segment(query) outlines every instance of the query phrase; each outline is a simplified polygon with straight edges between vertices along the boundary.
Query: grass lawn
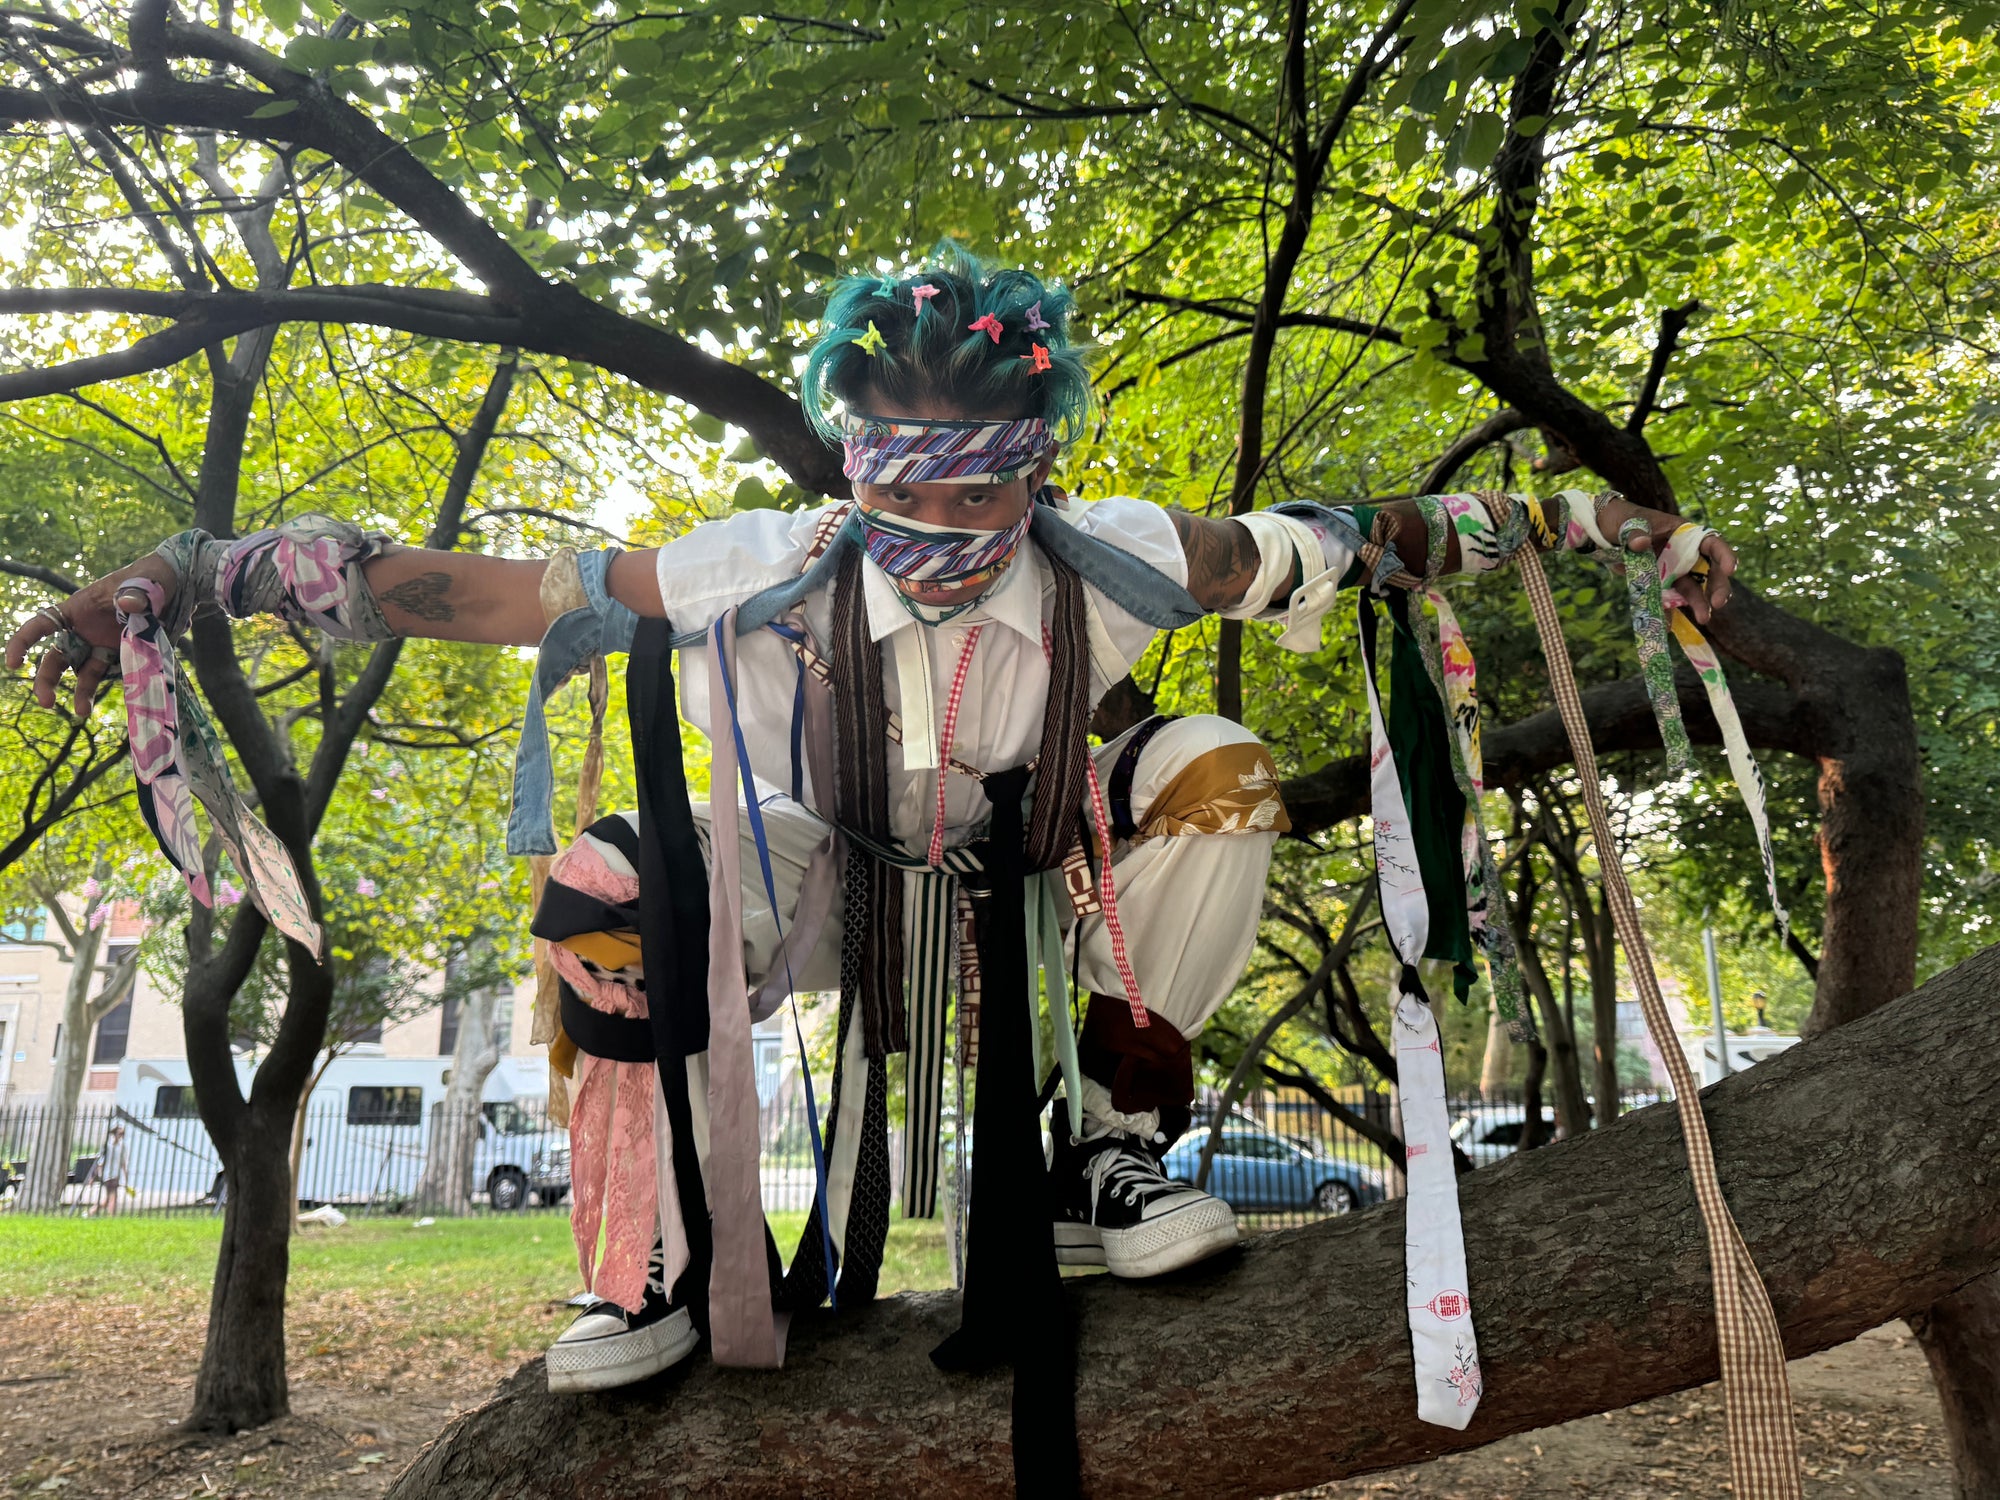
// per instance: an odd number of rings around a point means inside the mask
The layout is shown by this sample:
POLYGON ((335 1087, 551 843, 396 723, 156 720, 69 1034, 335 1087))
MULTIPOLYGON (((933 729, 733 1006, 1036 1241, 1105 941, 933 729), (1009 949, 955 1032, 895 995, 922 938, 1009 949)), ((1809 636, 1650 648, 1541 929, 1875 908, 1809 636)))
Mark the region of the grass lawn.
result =
MULTIPOLYGON (((409 1219, 355 1219, 337 1229, 310 1227, 292 1241, 287 1324, 294 1368, 304 1372, 320 1362, 398 1373, 439 1363, 449 1371, 480 1363, 507 1368, 543 1348, 574 1314, 563 1303, 582 1287, 567 1219, 559 1214, 439 1219, 421 1228, 409 1219)), ((165 1332, 168 1323, 198 1350, 220 1231, 218 1218, 85 1218, 0 1216, 0 1302, 17 1309, 34 1304, 62 1316, 119 1307, 126 1318, 165 1332)), ((882 1292, 949 1286, 950 1271, 941 1222, 894 1221, 880 1285, 882 1292)), ((788 1255, 799 1239, 804 1213, 773 1214, 772 1230, 788 1255)))

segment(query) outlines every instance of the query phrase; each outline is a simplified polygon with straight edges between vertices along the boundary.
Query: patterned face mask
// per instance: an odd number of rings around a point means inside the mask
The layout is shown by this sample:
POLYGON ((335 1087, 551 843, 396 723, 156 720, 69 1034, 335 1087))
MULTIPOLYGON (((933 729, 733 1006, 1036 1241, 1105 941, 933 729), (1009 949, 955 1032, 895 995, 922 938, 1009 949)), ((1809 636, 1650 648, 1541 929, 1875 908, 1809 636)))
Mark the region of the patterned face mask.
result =
POLYGON ((906 609, 927 623, 941 623, 969 609, 987 593, 1014 558, 1029 530, 1034 510, 1033 500, 1015 524, 999 531, 946 527, 857 506, 866 554, 895 582, 906 609), (909 588, 971 590, 969 598, 949 606, 926 605, 907 596, 909 588))

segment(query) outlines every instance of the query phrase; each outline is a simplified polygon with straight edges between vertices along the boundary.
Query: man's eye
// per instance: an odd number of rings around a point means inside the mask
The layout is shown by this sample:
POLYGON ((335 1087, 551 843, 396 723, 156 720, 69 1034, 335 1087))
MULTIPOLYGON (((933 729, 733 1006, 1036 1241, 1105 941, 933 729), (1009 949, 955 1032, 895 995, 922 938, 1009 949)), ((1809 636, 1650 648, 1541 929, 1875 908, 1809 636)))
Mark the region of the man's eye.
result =
POLYGON ((970 507, 983 506, 991 500, 990 494, 976 493, 960 497, 959 503, 963 506, 970 507))

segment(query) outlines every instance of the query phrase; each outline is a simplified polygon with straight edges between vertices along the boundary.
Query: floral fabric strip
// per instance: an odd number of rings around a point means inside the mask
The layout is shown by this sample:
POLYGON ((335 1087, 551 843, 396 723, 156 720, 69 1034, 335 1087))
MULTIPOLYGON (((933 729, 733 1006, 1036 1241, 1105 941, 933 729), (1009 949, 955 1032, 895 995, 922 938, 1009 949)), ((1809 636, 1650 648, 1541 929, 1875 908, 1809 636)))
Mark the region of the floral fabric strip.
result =
POLYGON ((379 641, 394 637, 360 568, 386 548, 387 537, 320 515, 305 515, 231 544, 218 572, 216 596, 228 612, 237 619, 266 612, 315 627, 340 640, 379 641))
POLYGON ((1460 573, 1470 574, 1500 569, 1528 538, 1527 507, 1517 500, 1501 508, 1488 500, 1502 492, 1476 492, 1437 496, 1460 543, 1460 573), (1492 514, 1493 509, 1505 508, 1505 518, 1497 523, 1492 514))
POLYGON ((195 900, 211 907, 212 898, 203 864, 200 836, 195 824, 192 793, 178 755, 181 698, 186 686, 159 616, 164 596, 161 586, 149 580, 135 580, 150 602, 150 608, 117 612, 121 628, 120 659, 130 747, 141 811, 167 858, 182 873, 195 900))
POLYGON ((180 533, 156 548, 181 580, 170 604, 160 587, 145 583, 146 608, 119 613, 127 718, 141 809, 166 857, 184 877, 195 900, 212 905, 193 808, 199 801, 241 876, 251 899, 279 932, 318 955, 322 939, 287 849, 250 810, 232 783, 223 746, 174 652, 172 641, 187 631, 198 606, 217 602, 233 617, 272 612, 349 640, 381 640, 393 637, 360 567, 385 549, 388 538, 324 516, 307 515, 236 542, 221 541, 198 529, 180 533))
MULTIPOLYGON (((1718 654, 1680 607, 1668 607, 1668 625, 1701 680, 1722 735, 1727 758, 1740 795, 1756 835, 1772 909, 1783 933, 1789 935, 1789 915, 1780 897, 1762 777, 1744 733, 1718 654)), ((1666 596, 1677 606, 1680 596, 1671 593, 1666 596)))
POLYGON ((1428 937, 1428 909, 1412 832, 1375 681, 1373 601, 1364 595, 1358 601, 1361 650, 1370 706, 1372 819, 1378 888, 1385 927, 1400 967, 1390 994, 1406 1155, 1407 1203, 1405 1241, 1407 1304, 1420 1420, 1462 1431, 1474 1415, 1483 1387, 1472 1318, 1438 1026, 1415 966, 1428 937))
POLYGON ((1629 551, 1630 541, 1649 534, 1646 523, 1636 518, 1626 522, 1620 533, 1620 543, 1628 548, 1622 555, 1641 672, 1665 746, 1668 774, 1676 777, 1694 768, 1691 748, 1679 708, 1668 647, 1659 563, 1651 551, 1629 551))
POLYGON ((323 936, 307 904, 288 851, 243 802, 232 785, 221 743, 172 649, 166 622, 160 616, 164 591, 148 583, 146 609, 119 612, 128 727, 142 811, 163 852, 187 882, 192 897, 205 906, 213 905, 192 808, 198 799, 244 882, 246 892, 281 934, 319 955, 323 936))
POLYGON ((1443 594, 1432 588, 1422 596, 1435 612, 1434 621, 1420 610, 1416 613, 1417 632, 1433 682, 1444 699, 1452 731, 1453 772, 1467 805, 1463 833, 1463 860, 1469 925, 1474 940, 1486 957, 1496 1005, 1503 1018, 1524 1028, 1531 1025, 1510 925, 1498 903, 1502 888, 1483 818, 1483 754, 1481 744, 1481 714, 1477 696, 1476 663, 1461 625, 1443 594))

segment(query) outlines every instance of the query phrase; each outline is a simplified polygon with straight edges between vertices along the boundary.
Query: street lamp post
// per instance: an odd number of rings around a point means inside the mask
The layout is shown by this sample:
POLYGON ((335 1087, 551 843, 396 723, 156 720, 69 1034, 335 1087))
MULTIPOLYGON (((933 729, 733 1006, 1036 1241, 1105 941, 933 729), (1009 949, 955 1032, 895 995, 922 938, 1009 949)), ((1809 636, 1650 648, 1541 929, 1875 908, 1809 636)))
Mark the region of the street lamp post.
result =
POLYGON ((1720 1076, 1727 1077, 1733 1072, 1728 1052, 1727 1030, 1724 1017, 1718 958, 1713 928, 1707 924, 1709 912, 1705 907, 1704 914, 1703 943, 1720 1072, 1720 1076))

